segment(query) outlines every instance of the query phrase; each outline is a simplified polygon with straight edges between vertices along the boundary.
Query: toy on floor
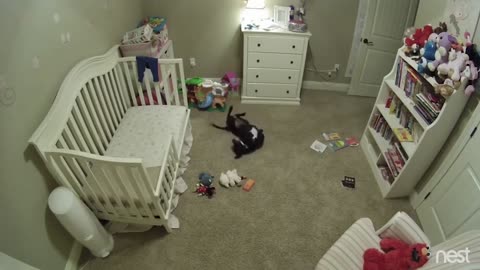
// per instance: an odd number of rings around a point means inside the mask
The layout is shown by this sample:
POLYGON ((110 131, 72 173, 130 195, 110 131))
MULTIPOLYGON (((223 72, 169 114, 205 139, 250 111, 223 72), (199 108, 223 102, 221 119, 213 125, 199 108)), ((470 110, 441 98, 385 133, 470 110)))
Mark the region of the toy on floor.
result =
POLYGON ((255 184, 255 180, 251 179, 248 179, 244 185, 242 189, 245 191, 249 192, 253 187, 255 184))
POLYGON ((231 91, 236 92, 240 91, 239 90, 240 84, 240 80, 235 72, 231 72, 231 71, 225 74, 222 79, 222 82, 227 83, 229 86, 231 91))
POLYGON ((413 245, 409 245, 401 240, 390 238, 385 238, 380 241, 382 251, 373 248, 366 250, 363 256, 364 260, 363 270, 370 270, 393 269, 398 270, 411 270, 418 269, 426 264, 430 255, 428 246, 423 243, 418 243, 413 245))
POLYGON ((211 186, 213 183, 214 176, 211 176, 210 174, 202 172, 199 176, 199 182, 196 186, 196 188, 195 193, 196 193, 200 196, 207 196, 208 198, 212 198, 215 193, 215 187, 211 186))
POLYGON ((241 181, 246 178, 242 176, 239 176, 236 169, 233 170, 229 171, 228 171, 225 173, 221 173, 221 175, 219 179, 220 184, 225 188, 237 186, 241 186, 241 181))

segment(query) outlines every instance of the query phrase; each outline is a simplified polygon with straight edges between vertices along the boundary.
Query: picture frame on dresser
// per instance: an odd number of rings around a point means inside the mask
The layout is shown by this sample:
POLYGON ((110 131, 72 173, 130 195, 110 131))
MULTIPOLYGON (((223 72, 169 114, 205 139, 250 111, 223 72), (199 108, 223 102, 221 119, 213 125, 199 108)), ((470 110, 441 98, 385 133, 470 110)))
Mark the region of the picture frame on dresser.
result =
POLYGON ((244 25, 241 26, 243 34, 244 45, 243 50, 243 78, 241 99, 241 103, 260 104, 300 105, 301 99, 301 90, 308 44, 311 33, 309 32, 302 33, 292 32, 285 29, 278 29, 269 31, 259 28, 249 29, 244 25))

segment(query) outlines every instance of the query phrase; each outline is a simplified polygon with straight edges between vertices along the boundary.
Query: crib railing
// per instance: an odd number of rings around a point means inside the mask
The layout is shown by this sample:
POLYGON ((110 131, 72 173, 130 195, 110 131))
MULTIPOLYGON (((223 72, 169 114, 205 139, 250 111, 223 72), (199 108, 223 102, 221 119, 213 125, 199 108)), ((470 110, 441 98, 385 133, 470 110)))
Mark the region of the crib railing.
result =
POLYGON ((98 217, 110 220, 129 222, 142 220, 147 224, 157 223, 164 224, 157 219, 168 219, 171 208, 171 202, 174 195, 174 187, 178 165, 178 153, 171 135, 170 144, 165 156, 158 179, 152 179, 142 164, 141 160, 136 158, 123 158, 101 157, 92 154, 69 150, 60 149, 45 152, 47 159, 58 174, 58 178, 63 181, 62 185, 66 186, 75 191, 98 217))

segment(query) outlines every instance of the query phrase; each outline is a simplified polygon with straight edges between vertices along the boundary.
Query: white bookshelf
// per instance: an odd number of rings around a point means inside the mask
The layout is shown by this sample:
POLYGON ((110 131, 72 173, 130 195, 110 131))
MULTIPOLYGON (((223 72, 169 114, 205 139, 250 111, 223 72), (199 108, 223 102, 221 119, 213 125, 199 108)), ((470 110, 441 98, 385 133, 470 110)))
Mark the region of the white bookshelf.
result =
MULTIPOLYGON (((467 83, 467 80, 462 81, 461 85, 451 96, 447 98, 443 106, 439 115, 433 123, 428 124, 414 108, 415 104, 413 100, 405 94, 404 90, 395 85, 395 79, 398 61, 403 60, 415 70, 417 66, 416 62, 408 57, 406 57, 401 47, 398 52, 394 65, 390 73, 385 76, 381 85, 377 99, 366 128, 361 140, 361 146, 363 150, 384 198, 394 198, 408 196, 412 191, 440 150, 451 132, 464 108, 468 98, 464 93, 464 89, 467 83), (390 114, 390 110, 384 106, 391 91, 393 92, 423 130, 419 136, 417 142, 401 142, 401 145, 409 157, 405 164, 391 183, 385 180, 380 171, 379 166, 387 167, 385 152, 393 146, 379 133, 373 129, 370 125, 372 118, 377 112, 381 114, 390 128, 402 128, 399 120, 394 114, 390 114)), ((422 77, 425 79, 424 84, 436 85, 435 79, 431 77, 422 77)))

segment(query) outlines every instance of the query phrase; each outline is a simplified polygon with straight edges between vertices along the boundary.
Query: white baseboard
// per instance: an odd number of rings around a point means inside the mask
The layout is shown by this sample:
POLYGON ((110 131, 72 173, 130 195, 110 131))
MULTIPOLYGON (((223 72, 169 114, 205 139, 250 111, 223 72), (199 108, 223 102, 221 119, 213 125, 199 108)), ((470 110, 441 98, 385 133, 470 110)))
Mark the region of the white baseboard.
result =
POLYGON ((333 91, 340 92, 344 92, 344 93, 348 92, 350 85, 351 84, 339 83, 326 82, 310 81, 303 81, 302 89, 320 90, 333 91))
POLYGON ((79 264, 78 266, 79 261, 82 251, 83 247, 82 246, 79 242, 75 241, 70 251, 68 260, 64 269, 67 270, 78 270, 79 268, 79 264))

